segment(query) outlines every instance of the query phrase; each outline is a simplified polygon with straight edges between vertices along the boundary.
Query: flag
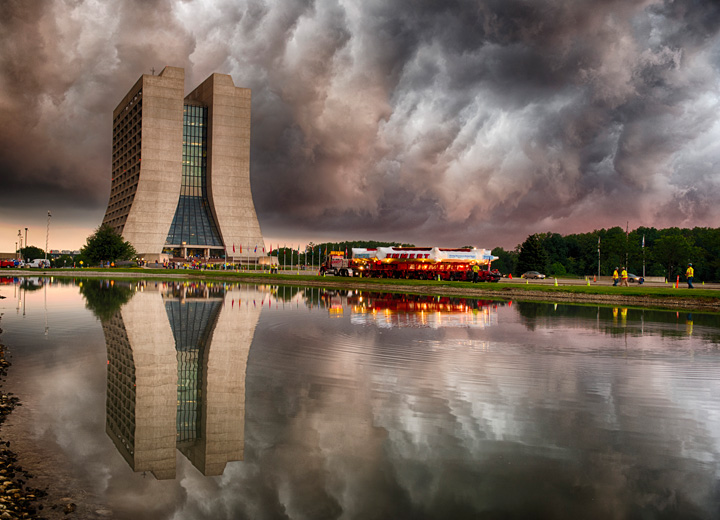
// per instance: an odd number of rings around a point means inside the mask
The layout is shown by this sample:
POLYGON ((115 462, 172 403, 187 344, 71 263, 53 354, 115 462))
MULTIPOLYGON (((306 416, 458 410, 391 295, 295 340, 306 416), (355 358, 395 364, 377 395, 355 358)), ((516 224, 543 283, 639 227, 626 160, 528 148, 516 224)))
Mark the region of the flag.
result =
POLYGON ((642 240, 642 248, 646 247, 645 246, 645 235, 643 235, 642 240))
POLYGON ((235 251, 235 246, 233 242, 233 246, 232 250, 233 248, 233 254, 235 251))
POLYGON ((239 252, 242 253, 242 245, 240 244, 239 248, 239 252))
POLYGON ((254 249, 254 253, 257 253, 257 243, 254 249))

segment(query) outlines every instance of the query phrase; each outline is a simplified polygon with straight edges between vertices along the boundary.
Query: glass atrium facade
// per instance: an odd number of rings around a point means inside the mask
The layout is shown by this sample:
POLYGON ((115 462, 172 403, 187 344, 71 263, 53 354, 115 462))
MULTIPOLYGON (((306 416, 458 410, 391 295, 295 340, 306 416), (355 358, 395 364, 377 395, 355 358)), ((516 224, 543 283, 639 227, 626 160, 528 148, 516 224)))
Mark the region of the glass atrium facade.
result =
POLYGON ((210 335, 214 327, 222 305, 222 299, 210 301, 194 301, 190 300, 182 302, 176 300, 166 301, 165 306, 175 340, 178 364, 178 382, 177 419, 176 429, 178 446, 190 443, 200 438, 200 420, 203 412, 201 404, 203 400, 202 387, 203 359, 210 335))
POLYGON ((166 241, 166 247, 192 246, 222 248, 223 244, 210 208, 207 192, 207 134, 208 108, 203 106, 184 105, 183 137, 182 180, 180 195, 177 208, 166 241))

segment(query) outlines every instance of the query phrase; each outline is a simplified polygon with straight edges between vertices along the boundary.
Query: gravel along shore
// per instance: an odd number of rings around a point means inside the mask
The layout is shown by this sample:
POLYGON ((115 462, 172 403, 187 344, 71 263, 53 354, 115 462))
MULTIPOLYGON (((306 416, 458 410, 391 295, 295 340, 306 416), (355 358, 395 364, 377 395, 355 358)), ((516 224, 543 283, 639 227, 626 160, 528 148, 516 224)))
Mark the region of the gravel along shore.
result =
MULTIPOLYGON (((21 406, 19 398, 10 393, 5 393, 2 384, 0 384, 0 520, 13 519, 26 519, 49 520, 56 518, 75 518, 72 514, 76 507, 74 503, 69 501, 57 503, 50 503, 47 489, 40 489, 33 486, 34 476, 27 471, 21 466, 16 453, 11 450, 11 442, 3 438, 2 426, 8 416, 16 407, 21 406)), ((4 382, 7 376, 7 372, 11 364, 6 357, 7 350, 0 337, 0 380, 4 382)))

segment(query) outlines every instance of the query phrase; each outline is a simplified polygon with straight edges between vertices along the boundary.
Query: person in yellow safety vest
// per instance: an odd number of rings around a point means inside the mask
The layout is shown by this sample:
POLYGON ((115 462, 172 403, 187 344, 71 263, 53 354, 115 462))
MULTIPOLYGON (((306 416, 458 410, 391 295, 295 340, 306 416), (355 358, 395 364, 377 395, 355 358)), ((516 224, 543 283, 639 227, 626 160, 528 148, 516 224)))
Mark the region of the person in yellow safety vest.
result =
POLYGON ((694 287, 692 281, 693 283, 694 274, 694 270, 691 263, 689 263, 686 271, 686 275, 688 286, 688 288, 693 289, 694 287))
POLYGON ((627 270, 623 266, 622 269, 620 276, 621 276, 621 286, 629 286, 628 279, 628 275, 627 270))
POLYGON ((617 286, 618 284, 619 278, 618 267, 615 267, 612 277, 613 279, 613 286, 617 286))
POLYGON ((475 283, 477 283, 479 278, 479 271, 480 269, 478 265, 476 264, 472 266, 473 276, 473 280, 471 280, 475 283))

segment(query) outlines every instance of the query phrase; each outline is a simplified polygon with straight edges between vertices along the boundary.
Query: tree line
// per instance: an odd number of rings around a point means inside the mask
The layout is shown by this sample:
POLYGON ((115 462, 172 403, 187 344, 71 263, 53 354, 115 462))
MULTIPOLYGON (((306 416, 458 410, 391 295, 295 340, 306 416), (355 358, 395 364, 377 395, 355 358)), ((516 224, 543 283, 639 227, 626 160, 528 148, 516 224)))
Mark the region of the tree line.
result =
POLYGON ((628 232, 618 227, 579 234, 561 235, 557 233, 543 233, 531 235, 511 252, 499 247, 492 250, 493 255, 500 257, 492 265, 505 274, 512 273, 515 277, 532 269, 551 276, 585 276, 599 274, 603 276, 611 275, 615 267, 626 267, 628 271, 641 276, 645 265, 645 275, 663 277, 673 281, 677 275, 683 276, 688 263, 692 263, 695 270, 695 278, 699 280, 714 281, 720 280, 720 228, 674 228, 659 229, 648 227, 641 227, 628 232))
MULTIPOLYGON (((548 232, 531 235, 513 250, 508 251, 500 247, 492 248, 492 254, 500 258, 492 264, 503 273, 518 276, 526 271, 535 270, 550 276, 610 276, 615 268, 625 266, 629 272, 640 275, 651 276, 666 277, 669 281, 684 273, 688 263, 693 263, 696 280, 720 281, 720 228, 665 228, 641 227, 628 232, 617 226, 586 233, 563 235, 548 232)), ((85 265, 93 265, 103 261, 132 259, 136 253, 131 245, 107 226, 101 226, 89 237, 78 258, 54 259, 54 265, 69 264, 70 260, 84 259, 85 265)), ((310 264, 317 265, 330 251, 341 251, 350 255, 352 248, 373 248, 383 246, 414 246, 395 242, 369 241, 343 241, 339 242, 310 243, 303 248, 281 247, 268 252, 285 265, 310 264)), ((22 250, 23 257, 42 258, 45 251, 31 246, 22 250)))

